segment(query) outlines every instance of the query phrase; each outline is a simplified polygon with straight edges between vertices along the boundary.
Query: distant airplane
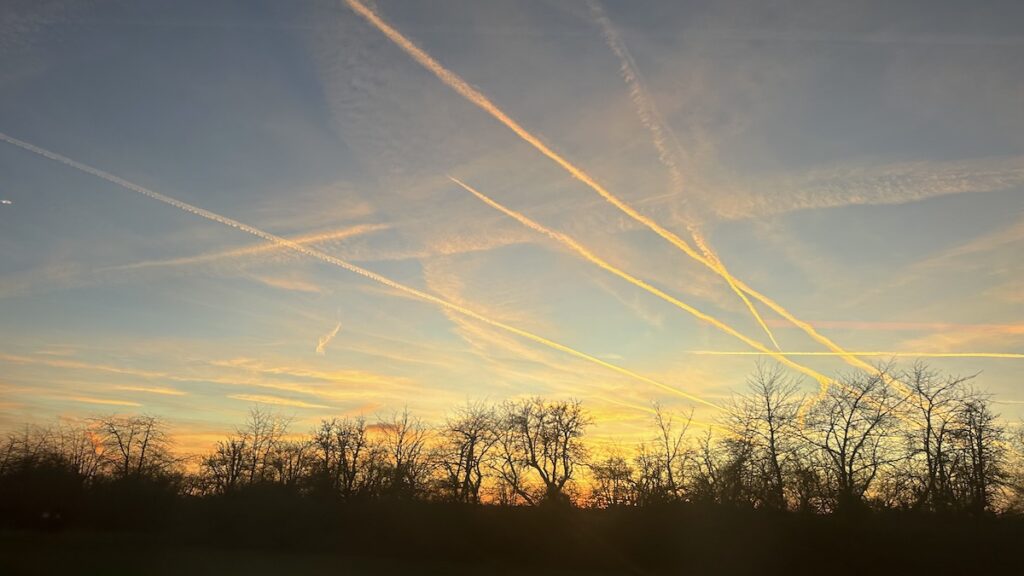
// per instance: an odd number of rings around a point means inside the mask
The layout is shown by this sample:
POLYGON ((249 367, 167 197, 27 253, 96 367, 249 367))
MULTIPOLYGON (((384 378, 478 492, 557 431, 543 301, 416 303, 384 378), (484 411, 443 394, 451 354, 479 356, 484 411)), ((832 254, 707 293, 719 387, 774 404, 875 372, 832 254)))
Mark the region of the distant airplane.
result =
POLYGON ((0 200, 0 204, 7 205, 12 205, 13 203, 13 202, 9 200, 3 199, 4 200, 0 200))

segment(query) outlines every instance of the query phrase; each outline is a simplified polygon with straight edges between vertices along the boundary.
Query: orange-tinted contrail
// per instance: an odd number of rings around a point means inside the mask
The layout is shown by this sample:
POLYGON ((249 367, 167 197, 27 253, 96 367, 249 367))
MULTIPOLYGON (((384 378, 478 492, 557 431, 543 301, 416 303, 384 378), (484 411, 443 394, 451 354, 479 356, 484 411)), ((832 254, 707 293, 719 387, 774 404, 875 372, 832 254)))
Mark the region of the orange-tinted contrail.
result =
POLYGON ((720 410, 720 406, 702 398, 677 389, 669 385, 549 339, 490 318, 470 309, 408 286, 300 243, 264 231, 249 225, 164 195, 106 172, 1 133, 0 140, 107 181, 134 192, 203 218, 234 228, 280 246, 350 271, 410 296, 426 301, 555 350, 571 355, 701 404, 720 410))
POLYGON ((768 348, 761 343, 746 336, 711 315, 707 314, 614 266, 601 258, 570 236, 550 229, 520 213, 502 205, 465 183, 449 175, 451 180, 482 201, 524 225, 555 240, 568 247, 588 261, 640 288, 683 310, 722 331, 739 339, 760 352, 771 356, 780 362, 792 368, 812 377, 825 387, 831 382, 829 378, 812 369, 794 362, 785 356, 768 348))
MULTIPOLYGON (((608 191, 585 172, 555 152, 496 106, 483 94, 471 86, 455 73, 448 70, 364 5, 357 0, 344 0, 350 8, 363 17, 414 59, 459 94, 485 111, 543 154, 593 190, 618 209, 660 236, 694 259, 720 275, 724 272, 672 232, 662 227, 608 191)), ((791 322, 817 341, 837 353, 845 362, 877 375, 877 369, 851 355, 805 322, 799 320, 780 305, 731 275, 731 279, 739 288, 791 322)))
MULTIPOLYGON (((903 357, 926 358, 982 358, 1005 359, 1024 359, 1024 353, 969 352, 957 353, 913 352, 860 351, 853 351, 848 353, 860 357, 903 357)), ((743 356, 762 356, 767 354, 763 352, 741 351, 728 351, 694 350, 687 353, 698 355, 743 356)), ((839 354, 832 352, 778 352, 777 354, 788 357, 797 356, 835 356, 839 354)))
POLYGON ((341 328, 341 324, 339 321, 331 331, 324 335, 319 337, 315 351, 319 355, 324 355, 326 347, 337 335, 341 328))
MULTIPOLYGON (((651 140, 658 153, 658 159, 669 172, 673 188, 673 194, 683 193, 684 181, 676 153, 681 147, 673 131, 663 120, 661 115, 643 82, 633 57, 605 12, 597 0, 590 0, 587 4, 609 48, 619 58, 621 75, 629 88, 630 96, 640 121, 651 134, 651 140), (668 144, 669 139, 674 146, 668 144)), ((741 300, 761 327, 778 351, 780 346, 762 316, 744 292, 739 288, 731 275, 709 245, 692 213, 692 209, 687 208, 685 224, 694 242, 705 258, 741 300)), ((684 206, 689 206, 689 202, 684 202, 684 206)))

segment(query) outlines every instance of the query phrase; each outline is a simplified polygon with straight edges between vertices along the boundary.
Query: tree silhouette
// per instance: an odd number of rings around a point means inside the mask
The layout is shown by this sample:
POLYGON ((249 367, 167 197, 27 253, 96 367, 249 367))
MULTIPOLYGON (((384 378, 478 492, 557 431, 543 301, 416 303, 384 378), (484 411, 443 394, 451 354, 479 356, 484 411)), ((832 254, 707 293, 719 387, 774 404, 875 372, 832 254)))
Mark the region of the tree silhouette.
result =
POLYGON ((480 503, 480 492, 484 477, 484 464, 491 455, 491 451, 498 442, 499 436, 496 429, 498 424, 495 410, 481 403, 467 403, 446 420, 439 432, 440 442, 435 451, 435 457, 442 473, 441 485, 446 494, 445 497, 457 502, 472 503, 480 503))
POLYGON ((896 445, 897 425, 900 421, 899 412, 907 398, 888 385, 888 369, 882 366, 878 373, 870 375, 851 375, 840 379, 829 388, 825 396, 810 409, 801 437, 819 452, 818 464, 823 473, 832 509, 842 511, 860 509, 864 503, 864 498, 883 469, 904 459, 905 455, 896 445))
POLYGON ((787 509, 787 480, 797 456, 797 432, 799 428, 797 418, 800 402, 797 392, 800 383, 787 377, 780 365, 759 362, 754 373, 747 381, 747 394, 733 401, 724 422, 734 437, 733 442, 740 454, 750 453, 736 461, 745 461, 751 468, 746 479, 750 484, 749 490, 757 505, 778 509, 787 509))

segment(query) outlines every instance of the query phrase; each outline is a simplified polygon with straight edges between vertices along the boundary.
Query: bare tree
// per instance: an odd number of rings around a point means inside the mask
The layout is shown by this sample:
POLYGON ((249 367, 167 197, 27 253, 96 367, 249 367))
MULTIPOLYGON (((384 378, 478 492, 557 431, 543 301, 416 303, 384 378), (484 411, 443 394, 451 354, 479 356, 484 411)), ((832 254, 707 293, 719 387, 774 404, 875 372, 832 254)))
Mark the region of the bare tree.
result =
MULTIPOLYGON (((900 378, 910 389, 911 397, 908 403, 909 424, 906 428, 909 446, 908 467, 901 475, 906 481, 897 481, 899 485, 910 484, 913 498, 912 506, 919 509, 946 510, 954 506, 956 498, 956 473, 961 469, 963 453, 958 448, 955 441, 959 435, 964 404, 969 399, 966 385, 972 377, 943 377, 920 362, 916 364, 900 378)), ((900 485, 893 491, 898 493, 900 485)))
MULTIPOLYGON (((583 432, 591 420, 583 411, 580 401, 546 401, 538 398, 506 404, 503 409, 503 426, 509 430, 504 457, 506 471, 517 470, 516 474, 525 469, 532 470, 544 486, 542 499, 546 502, 567 502, 565 487, 572 478, 578 465, 585 459, 586 451, 582 441, 583 432)), ((531 503, 536 503, 537 498, 526 490, 520 478, 508 485, 514 486, 518 494, 531 503)))
POLYGON ((20 433, 10 433, 0 447, 0 476, 17 467, 23 468, 46 464, 57 467, 74 475, 82 481, 87 482, 96 476, 105 462, 103 457, 105 448, 102 437, 94 431, 92 426, 83 424, 63 422, 51 427, 26 426, 20 433))
POLYGON ((634 470, 627 459, 620 454, 614 453, 590 465, 592 480, 590 504, 604 508, 612 506, 629 506, 637 504, 637 482, 634 470))
POLYGON ((248 419, 245 424, 237 429, 235 435, 217 443, 213 452, 202 459, 201 465, 207 489, 219 493, 227 493, 248 485, 278 481, 286 483, 290 474, 295 473, 294 467, 306 457, 307 449, 296 450, 299 446, 290 446, 283 440, 291 420, 255 406, 250 410, 248 419), (281 454, 283 448, 288 448, 291 454, 281 454))
POLYGON ((113 476, 124 479, 158 475, 166 472, 173 461, 169 451, 169 441, 164 423, 154 416, 112 416, 96 420, 104 451, 104 456, 112 470, 113 476))
POLYGON ((896 392, 888 385, 887 368, 882 367, 878 373, 870 375, 853 375, 840 379, 829 388, 825 396, 809 412, 802 437, 819 451, 822 470, 833 509, 846 510, 863 506, 865 495, 883 468, 899 461, 905 455, 894 445, 900 411, 907 397, 896 392))
POLYGON ((1009 493, 1009 509, 1018 513, 1024 512, 1024 422, 1018 422, 1010 438, 1009 447, 1012 455, 1009 460, 1007 486, 1009 493))
POLYGON ((274 472, 273 476, 278 483, 290 487, 298 487, 301 481, 308 477, 312 461, 312 449, 311 442, 305 438, 297 440, 281 442, 272 453, 270 464, 274 472))
POLYGON ((290 424, 290 419, 256 406, 249 411, 249 419, 244 427, 238 430, 238 436, 245 451, 244 464, 247 484, 269 481, 273 480, 271 461, 284 437, 290 424))
POLYGON ((504 405, 497 424, 495 449, 491 467, 497 478, 496 499, 500 505, 514 506, 524 502, 533 506, 542 499, 542 495, 538 495, 531 485, 528 478, 529 466, 523 455, 518 431, 511 427, 510 406, 504 405))
POLYGON ((965 455, 964 462, 964 480, 967 509, 978 514, 988 511, 992 508, 997 491, 1005 483, 1005 429, 997 423, 997 417, 990 409, 986 398, 979 395, 974 396, 962 404, 959 416, 958 440, 965 455))
POLYGON ((800 405, 797 391, 800 383, 786 376, 780 365, 758 362, 754 375, 747 380, 748 394, 734 400, 725 420, 726 425, 733 435, 732 444, 744 457, 750 468, 748 477, 743 479, 748 484, 757 505, 778 509, 787 508, 786 481, 791 463, 795 460, 796 450, 797 413, 800 405))
POLYGON ((232 492, 241 486, 247 477, 246 472, 247 456, 249 452, 248 441, 244 438, 229 438, 218 442, 212 454, 205 457, 202 462, 203 476, 206 480, 207 490, 222 494, 232 492))
POLYGON ((440 442, 435 453, 437 461, 444 475, 442 485, 447 497, 457 502, 476 503, 480 502, 480 491, 484 476, 484 463, 498 440, 498 434, 496 430, 496 415, 494 409, 479 403, 467 403, 448 418, 440 431, 440 442))
POLYGON ((669 487, 669 483, 665 476, 666 468, 662 454, 645 443, 641 443, 637 446, 633 461, 635 472, 635 490, 637 502, 640 506, 662 503, 670 499, 669 495, 674 493, 669 487))
POLYGON ((351 499, 361 496, 368 496, 378 491, 382 480, 381 448, 368 437, 366 420, 360 417, 355 419, 335 419, 322 421, 312 435, 313 467, 318 481, 328 492, 339 495, 342 499, 351 499))
POLYGON ((664 488, 669 499, 677 499, 681 497, 684 485, 685 476, 686 452, 684 442, 692 420, 692 410, 677 430, 673 416, 666 413, 659 404, 655 404, 655 422, 657 430, 657 437, 654 444, 658 447, 659 455, 658 460, 664 470, 664 488))
POLYGON ((104 446, 103 438, 87 425, 60 424, 52 433, 53 448, 67 464, 71 470, 85 480, 90 480, 98 473, 103 463, 104 446))
POLYGON ((414 417, 406 409, 399 413, 393 414, 390 419, 379 421, 378 426, 383 436, 382 446, 387 465, 387 490, 392 496, 405 497, 413 497, 419 495, 424 489, 430 470, 426 450, 426 442, 429 432, 420 420, 414 417))
POLYGON ((689 476, 688 489, 689 497, 696 502, 708 503, 719 502, 722 483, 722 461, 710 426, 705 434, 697 439, 697 445, 692 462, 692 472, 689 476))

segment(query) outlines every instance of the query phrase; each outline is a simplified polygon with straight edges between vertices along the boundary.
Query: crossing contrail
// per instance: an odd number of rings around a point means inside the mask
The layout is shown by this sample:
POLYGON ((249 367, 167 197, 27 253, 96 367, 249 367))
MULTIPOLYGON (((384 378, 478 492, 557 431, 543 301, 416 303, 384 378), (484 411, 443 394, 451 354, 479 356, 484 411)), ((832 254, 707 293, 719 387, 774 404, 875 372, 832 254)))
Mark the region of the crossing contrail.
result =
POLYGON ((720 410, 721 406, 671 386, 531 332, 517 328, 486 316, 471 309, 408 286, 300 243, 264 231, 252 226, 162 194, 101 170, 4 134, 0 132, 0 140, 67 166, 102 179, 134 192, 203 218, 234 228, 280 246, 347 270, 405 294, 436 305, 550 348, 592 363, 633 379, 656 387, 695 402, 720 410))
MULTIPOLYGON (((540 152, 590 188, 611 204, 670 243, 689 256, 723 277, 728 273, 698 252, 679 236, 661 226, 607 190, 584 171, 551 149, 459 76, 443 66, 358 0, 345 0, 346 4, 417 62, 466 99, 486 112, 540 152)), ((817 331, 808 323, 800 320, 778 303, 752 288, 741 280, 730 275, 730 279, 745 293, 753 297, 802 330, 809 336, 835 353, 846 362, 873 375, 879 375, 878 369, 854 356, 817 331)))
MULTIPOLYGON (((588 5, 594 19, 600 28, 606 43, 619 60, 621 74, 629 89, 629 93, 638 117, 651 134, 652 143, 658 152, 658 160, 668 169, 674 194, 682 193, 685 181, 682 174, 677 153, 682 148, 670 126, 665 122, 654 101, 649 95, 634 59, 609 18, 597 0, 589 0, 588 5)), ((761 315, 747 296, 738 286, 720 259, 711 248, 694 216, 688 202, 683 202, 686 209, 685 224, 695 243, 703 255, 745 305, 777 350, 781 347, 761 315)))
POLYGON ((569 235, 552 230, 530 219, 526 216, 502 205, 465 183, 449 175, 450 179, 485 203, 528 227, 553 239, 568 247, 588 261, 640 288, 685 311, 701 320, 738 339, 759 351, 758 353, 771 356, 778 361, 815 379, 824 387, 831 383, 831 379, 812 369, 792 361, 784 355, 770 349, 761 343, 746 336, 713 316, 709 315, 616 267, 596 255, 569 235))

